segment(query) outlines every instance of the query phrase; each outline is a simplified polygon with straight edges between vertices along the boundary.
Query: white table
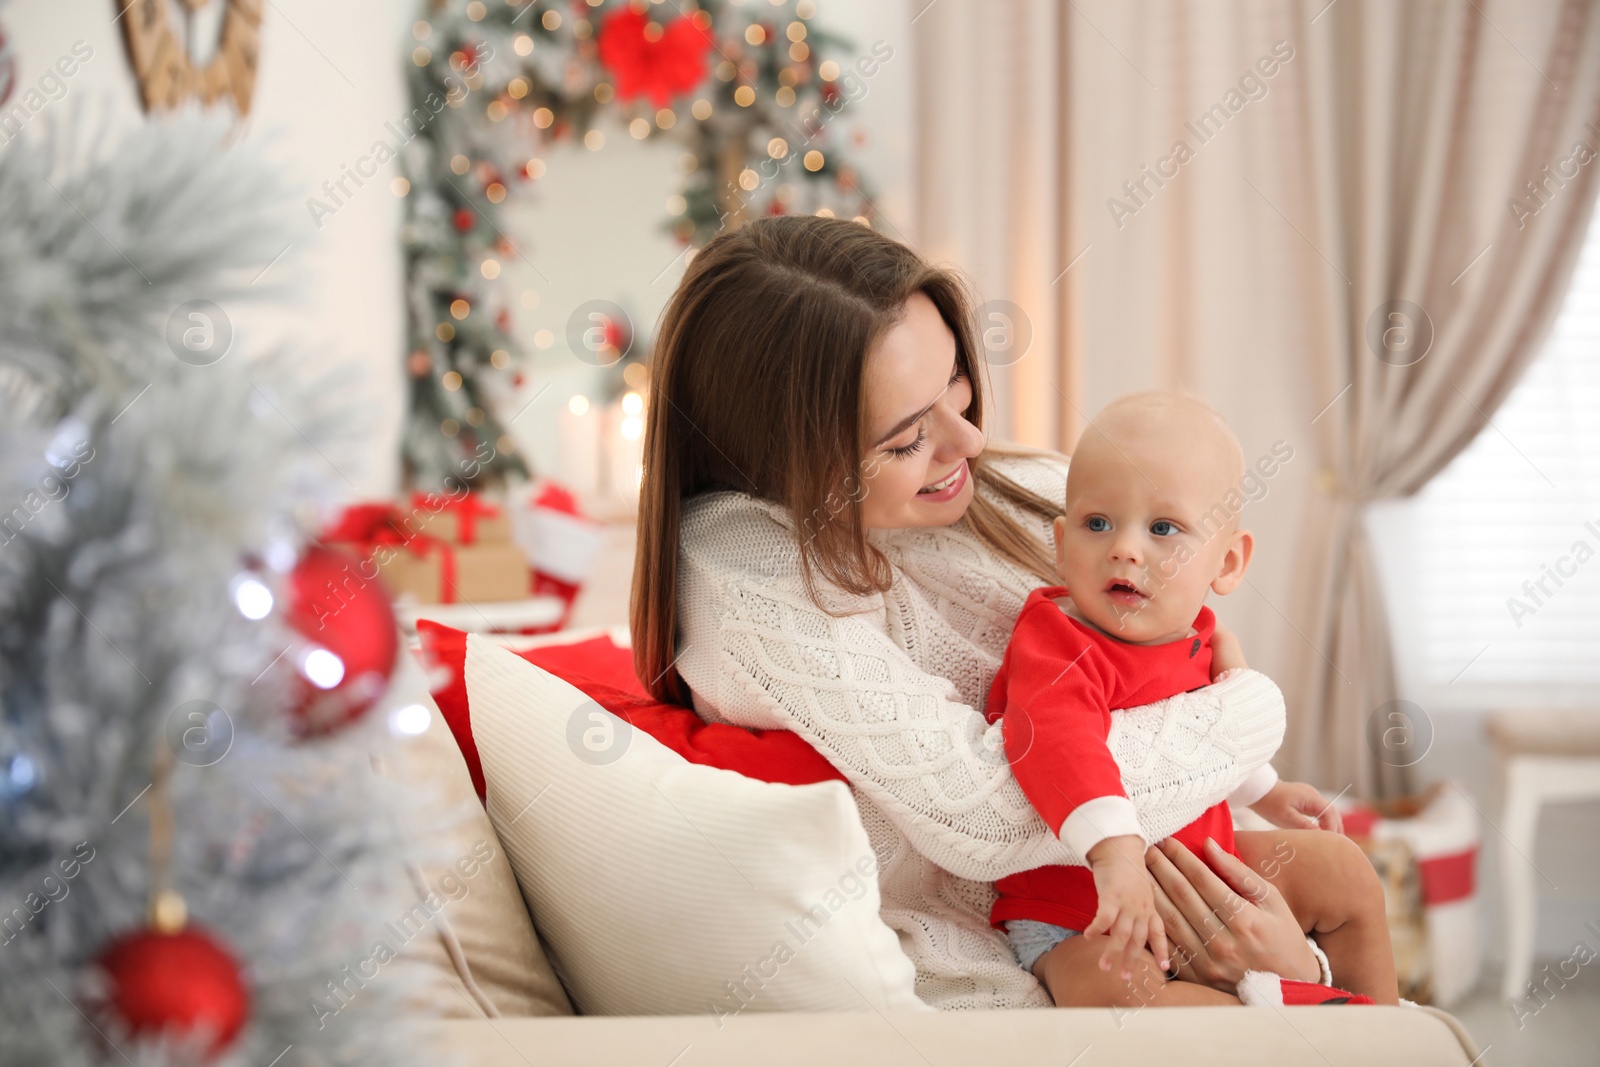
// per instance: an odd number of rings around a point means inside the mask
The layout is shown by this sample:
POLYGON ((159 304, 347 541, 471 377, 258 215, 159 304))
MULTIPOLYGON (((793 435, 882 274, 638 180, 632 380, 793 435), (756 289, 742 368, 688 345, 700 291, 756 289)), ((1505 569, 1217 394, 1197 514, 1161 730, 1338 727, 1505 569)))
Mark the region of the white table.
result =
POLYGON ((1500 829, 1508 847, 1501 849, 1501 873, 1506 925, 1506 956, 1501 993, 1506 1000, 1522 1000, 1533 964, 1538 898, 1533 861, 1540 810, 1547 803, 1600 798, 1600 713, 1517 709, 1494 712, 1487 726, 1499 754, 1503 807, 1500 829))
POLYGON ((565 608, 565 602, 554 596, 538 596, 521 600, 443 604, 422 604, 410 601, 396 602, 395 612, 402 629, 408 634, 415 633, 417 619, 427 619, 458 630, 475 633, 514 633, 529 628, 554 625, 559 622, 565 608))

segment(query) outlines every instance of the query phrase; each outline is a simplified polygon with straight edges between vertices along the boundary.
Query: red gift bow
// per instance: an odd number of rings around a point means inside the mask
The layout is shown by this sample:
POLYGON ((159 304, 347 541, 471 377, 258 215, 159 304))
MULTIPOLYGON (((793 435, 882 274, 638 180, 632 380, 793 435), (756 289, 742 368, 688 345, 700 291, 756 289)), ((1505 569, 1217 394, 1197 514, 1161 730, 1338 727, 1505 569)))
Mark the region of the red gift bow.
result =
POLYGON ((440 603, 453 604, 456 598, 456 560, 452 545, 442 539, 420 532, 407 535, 404 531, 399 510, 390 504, 362 504, 348 507, 324 534, 324 540, 352 544, 363 560, 371 560, 379 546, 401 546, 419 558, 426 558, 434 549, 440 553, 441 573, 440 603))
POLYGON ((476 521, 477 517, 493 518, 501 514, 497 506, 487 503, 480 495, 469 493, 457 500, 422 492, 414 492, 412 496, 413 509, 426 508, 431 512, 451 511, 457 515, 457 542, 466 545, 474 544, 476 540, 476 521))

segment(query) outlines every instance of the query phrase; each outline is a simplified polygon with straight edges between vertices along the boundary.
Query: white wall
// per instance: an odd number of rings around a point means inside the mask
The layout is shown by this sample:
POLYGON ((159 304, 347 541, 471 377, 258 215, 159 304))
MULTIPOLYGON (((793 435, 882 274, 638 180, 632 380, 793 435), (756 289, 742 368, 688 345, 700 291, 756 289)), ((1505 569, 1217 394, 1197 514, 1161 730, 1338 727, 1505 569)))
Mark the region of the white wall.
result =
MULTIPOLYGON (((306 212, 301 233, 262 280, 290 282, 292 295, 272 304, 225 309, 235 323, 241 352, 286 338, 360 367, 363 393, 355 399, 372 430, 364 461, 340 462, 359 495, 387 494, 398 481, 396 442, 402 402, 400 353, 404 344, 398 230, 401 206, 388 189, 393 163, 317 230, 306 212)), ((402 65, 415 5, 394 0, 341 0, 336 5, 304 0, 276 0, 264 8, 258 75, 251 112, 239 131, 282 165, 297 199, 306 199, 369 148, 385 122, 405 113, 402 65)), ((45 119, 105 111, 114 130, 144 121, 112 0, 19 0, 0 9, 0 20, 17 54, 18 94, 30 86, 77 41, 84 41, 94 53, 68 81, 68 95, 34 116, 26 131, 37 136, 45 119)))

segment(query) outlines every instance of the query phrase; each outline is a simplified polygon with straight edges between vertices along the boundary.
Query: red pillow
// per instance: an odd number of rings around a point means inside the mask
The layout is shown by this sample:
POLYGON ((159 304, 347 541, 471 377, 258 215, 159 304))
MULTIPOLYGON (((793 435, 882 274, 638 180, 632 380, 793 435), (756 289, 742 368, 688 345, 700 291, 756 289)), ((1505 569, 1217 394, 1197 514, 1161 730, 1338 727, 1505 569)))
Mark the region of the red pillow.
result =
MULTIPOLYGON (((781 730, 749 730, 731 725, 704 723, 693 710, 658 702, 648 696, 634 674, 631 652, 603 636, 577 642, 534 647, 517 654, 585 693, 599 705, 691 762, 733 771, 760 781, 796 785, 846 779, 798 734, 781 730)), ((424 619, 416 624, 424 655, 444 671, 444 681, 431 693, 460 748, 481 801, 486 797, 486 786, 470 720, 470 706, 464 674, 467 633, 424 619)))

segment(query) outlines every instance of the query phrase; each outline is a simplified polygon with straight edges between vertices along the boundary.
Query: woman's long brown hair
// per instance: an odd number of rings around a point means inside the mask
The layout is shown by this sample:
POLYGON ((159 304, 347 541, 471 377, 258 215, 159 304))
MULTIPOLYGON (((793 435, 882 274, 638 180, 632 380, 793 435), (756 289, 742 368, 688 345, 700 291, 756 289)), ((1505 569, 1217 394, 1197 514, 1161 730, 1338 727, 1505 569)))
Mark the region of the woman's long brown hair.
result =
MULTIPOLYGON (((855 222, 815 216, 763 218, 717 236, 696 255, 661 318, 652 369, 630 613, 635 672, 654 698, 688 706, 691 694, 674 668, 680 523, 684 503, 698 493, 731 488, 783 505, 795 519, 805 583, 815 600, 814 572, 856 596, 888 590, 893 578, 889 561, 867 543, 860 508, 866 413, 862 382, 867 355, 900 319, 912 294, 926 293, 955 337, 958 361, 973 390, 965 418, 982 429, 984 384, 971 294, 958 274, 927 264, 910 248, 855 222)), ((1003 556, 1047 582, 1055 580, 1053 555, 1043 543, 976 491, 964 518, 973 532, 1003 556)), ((1029 450, 991 445, 968 463, 977 488, 985 488, 1044 518, 1060 513, 1062 502, 1045 499, 991 468, 989 458, 1029 450)))

